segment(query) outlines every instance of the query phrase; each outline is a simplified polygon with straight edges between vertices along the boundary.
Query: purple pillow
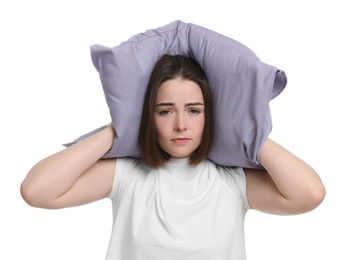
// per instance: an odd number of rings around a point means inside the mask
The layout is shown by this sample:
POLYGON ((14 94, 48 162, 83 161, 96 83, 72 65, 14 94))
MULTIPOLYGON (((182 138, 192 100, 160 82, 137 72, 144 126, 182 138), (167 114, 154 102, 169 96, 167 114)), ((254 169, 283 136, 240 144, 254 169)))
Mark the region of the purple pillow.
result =
MULTIPOLYGON (((259 150, 272 129, 272 125, 269 106, 270 100, 280 94, 287 84, 287 79, 284 72, 270 65, 264 63, 248 48, 235 40, 200 26, 180 21, 175 21, 170 24, 135 35, 128 40, 115 47, 107 47, 99 45, 91 45, 91 51, 92 61, 99 74, 114 128, 118 134, 110 150, 103 158, 130 156, 139 157, 137 139, 144 96, 152 69, 159 58, 165 54, 176 55, 184 55, 195 59, 201 66, 205 72, 213 94, 215 125, 215 136, 213 146, 208 158, 220 165, 229 166, 238 166, 252 168, 262 168, 259 162, 259 150)), ((73 142, 65 145, 68 146, 85 138, 102 129, 104 125, 80 137, 73 142)))

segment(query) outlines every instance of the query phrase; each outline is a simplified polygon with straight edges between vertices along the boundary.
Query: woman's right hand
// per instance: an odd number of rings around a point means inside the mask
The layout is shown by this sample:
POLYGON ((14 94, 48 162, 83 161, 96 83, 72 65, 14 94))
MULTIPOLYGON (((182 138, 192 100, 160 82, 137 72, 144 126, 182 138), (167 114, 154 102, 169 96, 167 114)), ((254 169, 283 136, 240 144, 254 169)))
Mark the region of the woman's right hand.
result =
POLYGON ((111 190, 115 171, 115 159, 100 159, 111 147, 115 138, 115 131, 111 123, 107 127, 91 136, 75 144, 40 161, 33 166, 22 183, 21 188, 21 195, 28 204, 35 207, 48 208, 60 208, 76 206, 89 203, 107 197, 111 190))

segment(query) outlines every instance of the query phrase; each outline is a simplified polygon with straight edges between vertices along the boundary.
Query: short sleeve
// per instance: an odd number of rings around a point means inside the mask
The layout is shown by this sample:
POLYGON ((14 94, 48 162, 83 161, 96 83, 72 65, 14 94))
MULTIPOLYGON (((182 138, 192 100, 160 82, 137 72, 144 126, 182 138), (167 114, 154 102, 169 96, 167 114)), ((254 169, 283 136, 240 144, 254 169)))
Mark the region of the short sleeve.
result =
POLYGON ((108 196, 108 198, 112 199, 112 200, 118 197, 124 193, 126 189, 128 189, 134 181, 135 175, 137 175, 138 170, 138 161, 139 160, 126 157, 122 158, 116 158, 116 165, 114 178, 111 192, 108 196))
POLYGON ((222 173, 224 177, 225 183, 230 186, 229 188, 233 190, 236 194, 238 192, 243 204, 243 206, 246 210, 251 209, 251 208, 249 204, 246 192, 246 176, 242 167, 219 167, 222 168, 222 173))

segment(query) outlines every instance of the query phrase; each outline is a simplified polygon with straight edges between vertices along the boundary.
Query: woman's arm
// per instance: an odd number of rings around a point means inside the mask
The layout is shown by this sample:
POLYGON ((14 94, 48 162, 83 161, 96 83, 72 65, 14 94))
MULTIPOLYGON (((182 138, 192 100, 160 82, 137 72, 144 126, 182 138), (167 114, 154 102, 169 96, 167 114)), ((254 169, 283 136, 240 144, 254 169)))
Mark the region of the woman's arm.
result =
POLYGON ((97 133, 84 140, 69 147, 44 159, 39 162, 31 169, 21 185, 21 194, 25 201, 31 206, 45 208, 61 208, 75 206, 85 204, 108 196, 112 186, 114 176, 115 160, 111 159, 99 160, 111 148, 115 135, 114 128, 110 125, 97 133))
POLYGON ((260 152, 260 161, 266 171, 262 171, 245 169, 247 180, 247 192, 248 200, 252 208, 268 213, 285 215, 288 214, 300 214, 311 210, 317 207, 323 200, 325 196, 325 189, 317 173, 307 164, 279 145, 268 138, 263 145, 260 152))

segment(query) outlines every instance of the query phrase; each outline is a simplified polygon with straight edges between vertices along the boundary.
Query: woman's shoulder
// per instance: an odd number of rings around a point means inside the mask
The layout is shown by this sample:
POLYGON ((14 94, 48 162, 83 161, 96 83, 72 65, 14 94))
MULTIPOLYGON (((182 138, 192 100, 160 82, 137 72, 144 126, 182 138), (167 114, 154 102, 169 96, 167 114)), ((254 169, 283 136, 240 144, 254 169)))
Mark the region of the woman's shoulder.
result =
POLYGON ((144 161, 138 158, 128 157, 120 157, 116 158, 116 174, 119 175, 119 178, 124 179, 134 179, 134 178, 138 179, 142 179, 149 175, 152 171, 153 172, 152 168, 145 164, 144 161))
POLYGON ((231 175, 234 174, 240 174, 244 173, 243 169, 242 167, 234 166, 227 166, 218 164, 208 159, 205 162, 207 165, 211 167, 216 169, 219 173, 226 175, 227 174, 231 175))
POLYGON ((133 168, 142 170, 146 170, 150 169, 140 158, 128 157, 118 157, 117 159, 116 157, 116 162, 120 167, 132 169, 133 168))
POLYGON ((236 185, 241 186, 246 184, 246 179, 244 171, 242 167, 228 166, 220 165, 208 160, 206 163, 214 170, 221 181, 227 185, 232 185, 236 187, 236 185))

